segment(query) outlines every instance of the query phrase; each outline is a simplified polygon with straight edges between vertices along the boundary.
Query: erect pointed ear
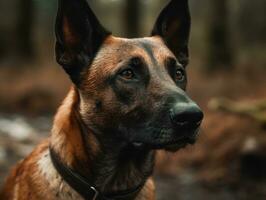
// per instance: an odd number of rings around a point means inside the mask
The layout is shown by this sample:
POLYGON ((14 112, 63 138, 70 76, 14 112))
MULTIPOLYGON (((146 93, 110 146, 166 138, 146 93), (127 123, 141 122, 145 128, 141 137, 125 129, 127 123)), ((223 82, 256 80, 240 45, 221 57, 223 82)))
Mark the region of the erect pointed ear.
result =
POLYGON ((152 36, 158 35, 162 37, 165 43, 168 47, 174 54, 182 65, 186 66, 188 64, 189 58, 188 46, 190 30, 191 22, 188 0, 171 0, 169 4, 163 9, 157 20, 152 32, 152 36))
POLYGON ((85 69, 92 61, 99 48, 104 40, 110 33, 103 28, 85 0, 59 0, 59 4, 57 16, 55 29, 56 35, 56 58, 58 63, 63 66, 65 70, 69 75, 73 82, 78 85, 82 78, 82 75, 85 69))

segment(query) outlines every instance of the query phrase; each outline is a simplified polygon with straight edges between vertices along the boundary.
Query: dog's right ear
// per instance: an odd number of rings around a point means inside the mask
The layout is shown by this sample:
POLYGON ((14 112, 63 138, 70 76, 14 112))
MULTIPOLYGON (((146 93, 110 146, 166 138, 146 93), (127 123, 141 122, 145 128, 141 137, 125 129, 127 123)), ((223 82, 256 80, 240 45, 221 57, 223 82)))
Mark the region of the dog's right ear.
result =
POLYGON ((110 33, 104 29, 102 25, 101 25, 86 1, 87 0, 59 0, 58 10, 55 29, 56 35, 56 58, 58 63, 63 66, 64 70, 68 73, 73 82, 74 82, 77 86, 82 79, 82 75, 85 69, 92 61, 99 48, 105 39, 110 33))

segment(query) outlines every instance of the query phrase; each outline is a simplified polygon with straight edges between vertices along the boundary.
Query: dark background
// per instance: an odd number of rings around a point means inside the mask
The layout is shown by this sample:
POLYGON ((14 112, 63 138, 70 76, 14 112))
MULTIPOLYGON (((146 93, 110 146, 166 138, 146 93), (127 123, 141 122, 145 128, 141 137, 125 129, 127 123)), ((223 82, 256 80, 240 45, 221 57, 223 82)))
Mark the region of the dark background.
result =
MULTIPOLYGON (((198 143, 174 154, 160 152, 157 159, 156 176, 158 200, 178 199, 183 200, 206 199, 210 200, 253 199, 266 200, 266 67, 266 0, 190 0, 192 16, 192 27, 190 47, 191 53, 191 62, 188 67, 189 81, 188 93, 203 109, 205 113, 205 118, 198 143)), ((57 0, 0 0, 0 185, 6 176, 9 168, 16 162, 27 155, 38 142, 49 134, 53 116, 69 88, 70 82, 61 68, 56 64, 54 56, 54 34, 53 30, 57 4, 57 0)), ((169 1, 159 0, 90 0, 90 4, 104 25, 117 36, 126 37, 137 37, 148 36, 156 18, 162 8, 169 1)))

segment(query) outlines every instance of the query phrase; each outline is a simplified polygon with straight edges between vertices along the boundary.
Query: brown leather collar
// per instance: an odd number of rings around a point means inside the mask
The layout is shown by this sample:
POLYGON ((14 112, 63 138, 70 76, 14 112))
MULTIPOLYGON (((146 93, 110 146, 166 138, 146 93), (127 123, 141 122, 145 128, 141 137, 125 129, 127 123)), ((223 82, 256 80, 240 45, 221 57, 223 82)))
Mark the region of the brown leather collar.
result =
POLYGON ((59 174, 60 174, 64 181, 65 181, 77 192, 86 200, 131 200, 135 198, 143 187, 146 181, 146 179, 139 185, 135 188, 130 189, 122 191, 120 191, 108 196, 101 193, 98 189, 88 182, 88 180, 69 167, 64 164, 61 160, 58 154, 51 148, 50 149, 50 154, 52 162, 55 168, 59 174))
MULTIPOLYGON (((50 154, 52 162, 54 166, 57 171, 61 176, 68 184, 70 186, 77 192, 86 200, 133 200, 138 194, 143 187, 146 182, 146 178, 144 178, 142 182, 137 187, 122 191, 117 192, 107 196, 107 195, 102 194, 96 187, 89 183, 89 181, 84 177, 74 170, 63 163, 59 155, 50 147, 50 154)), ((84 134, 90 130, 84 123, 80 116, 77 108, 74 108, 74 112, 82 132, 82 134, 84 134)))

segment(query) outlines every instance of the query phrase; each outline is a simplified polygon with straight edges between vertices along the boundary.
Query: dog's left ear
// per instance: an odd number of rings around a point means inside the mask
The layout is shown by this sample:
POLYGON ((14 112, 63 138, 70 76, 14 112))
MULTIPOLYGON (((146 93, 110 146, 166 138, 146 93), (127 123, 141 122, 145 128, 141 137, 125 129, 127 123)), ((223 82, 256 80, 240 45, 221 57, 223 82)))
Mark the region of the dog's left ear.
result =
POLYGON ((185 66, 188 64, 189 59, 189 55, 188 46, 190 30, 191 22, 188 0, 171 0, 169 4, 163 9, 157 20, 152 32, 152 36, 158 35, 162 37, 164 41, 167 46, 174 54, 182 65, 185 66))
POLYGON ((98 50, 104 40, 110 33, 104 29, 85 0, 59 0, 58 10, 55 28, 56 36, 56 55, 57 61, 64 69, 69 75, 73 82, 74 82, 77 86, 82 79, 82 75, 85 70, 85 68, 89 66, 98 50))

